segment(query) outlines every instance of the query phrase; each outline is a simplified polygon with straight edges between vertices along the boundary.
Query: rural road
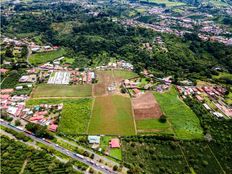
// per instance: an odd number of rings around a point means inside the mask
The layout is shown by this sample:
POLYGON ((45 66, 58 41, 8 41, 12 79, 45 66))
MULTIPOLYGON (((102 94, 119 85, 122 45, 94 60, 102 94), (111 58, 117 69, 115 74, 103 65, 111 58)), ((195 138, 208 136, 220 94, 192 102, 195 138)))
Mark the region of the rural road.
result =
POLYGON ((44 141, 43 139, 39 138, 36 137, 27 133, 26 133, 22 130, 20 130, 15 127, 8 125, 9 124, 3 121, 2 121, 0 122, 2 126, 12 129, 15 131, 24 133, 25 135, 26 136, 31 138, 32 139, 45 145, 51 147, 60 152, 74 159, 86 164, 91 167, 98 171, 100 171, 105 174, 116 174, 118 173, 113 171, 109 168, 107 168, 96 163, 92 160, 85 158, 87 157, 82 157, 73 152, 66 149, 55 144, 56 143, 44 141))

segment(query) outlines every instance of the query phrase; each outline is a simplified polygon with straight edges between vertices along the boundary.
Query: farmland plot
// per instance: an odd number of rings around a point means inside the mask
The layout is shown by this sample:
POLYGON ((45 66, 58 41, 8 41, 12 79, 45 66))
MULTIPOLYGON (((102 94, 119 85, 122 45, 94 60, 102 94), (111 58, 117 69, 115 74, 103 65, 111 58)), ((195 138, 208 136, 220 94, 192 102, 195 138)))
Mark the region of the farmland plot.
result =
POLYGON ((48 97, 91 97, 92 95, 92 85, 87 84, 81 85, 57 85, 45 84, 41 84, 43 85, 38 85, 33 91, 32 96, 33 98, 48 97))
POLYGON ((130 99, 122 96, 115 95, 113 96, 96 97, 91 120, 88 133, 91 134, 96 134, 115 135, 134 135, 135 133, 134 121, 133 120, 131 106, 130 99))
POLYGON ((164 93, 154 93, 156 99, 160 105, 162 110, 167 117, 171 124, 177 137, 181 139, 195 139, 202 138, 203 134, 203 131, 200 125, 200 121, 194 113, 185 103, 181 101, 178 97, 177 91, 173 88, 168 92, 164 93))

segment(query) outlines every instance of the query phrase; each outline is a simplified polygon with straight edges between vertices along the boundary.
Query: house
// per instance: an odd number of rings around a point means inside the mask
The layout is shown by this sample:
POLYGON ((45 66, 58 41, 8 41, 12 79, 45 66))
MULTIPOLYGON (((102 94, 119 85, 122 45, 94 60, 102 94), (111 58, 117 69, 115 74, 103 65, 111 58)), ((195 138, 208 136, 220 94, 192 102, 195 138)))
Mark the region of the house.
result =
POLYGON ((201 102, 204 100, 200 95, 196 95, 197 100, 201 102))
POLYGON ((1 74, 5 74, 8 70, 6 69, 0 68, 0 72, 1 74))
POLYGON ((205 102, 203 105, 207 110, 211 110, 211 109, 205 102))
POLYGON ((90 144, 100 144, 100 136, 88 136, 88 140, 90 144))
POLYGON ((35 48, 31 48, 32 53, 33 52, 36 52, 40 50, 40 47, 33 47, 35 48))
POLYGON ((22 83, 29 82, 31 83, 36 82, 37 78, 35 74, 30 74, 32 75, 25 75, 20 78, 19 81, 20 82, 22 83))
POLYGON ((52 124, 48 126, 48 129, 53 132, 56 132, 58 127, 58 125, 54 124, 52 124))
POLYGON ((111 148, 120 148, 120 140, 117 138, 113 138, 115 139, 111 139, 111 142, 110 140, 109 144, 111 148))
POLYGON ((22 90, 23 88, 23 86, 16 86, 16 88, 14 89, 18 90, 22 90))
POLYGON ((5 99, 5 100, 10 98, 10 95, 8 94, 4 94, 6 95, 1 95, 1 99, 5 99))
POLYGON ((45 117, 43 116, 34 116, 29 119, 31 121, 38 121, 43 119, 45 117))
POLYGON ((1 89, 0 92, 4 94, 9 93, 11 93, 15 90, 13 89, 1 89))

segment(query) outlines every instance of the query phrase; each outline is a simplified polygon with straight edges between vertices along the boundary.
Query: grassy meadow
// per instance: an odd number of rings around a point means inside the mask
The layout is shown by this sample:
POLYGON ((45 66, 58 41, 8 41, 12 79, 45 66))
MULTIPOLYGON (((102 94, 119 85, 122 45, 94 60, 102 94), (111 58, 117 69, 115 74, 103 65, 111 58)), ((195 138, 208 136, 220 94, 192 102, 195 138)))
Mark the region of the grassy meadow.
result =
POLYGON ((203 136, 203 131, 200 125, 200 121, 199 120, 192 110, 183 102, 178 98, 178 94, 176 90, 172 87, 169 92, 163 93, 154 93, 155 96, 162 110, 165 114, 172 125, 172 127, 174 130, 176 137, 182 139, 195 139, 202 138, 203 136))
POLYGON ((123 70, 114 70, 113 73, 114 77, 119 78, 125 79, 129 79, 135 77, 136 77, 139 75, 135 73, 135 72, 123 70))
POLYGON ((88 133, 91 134, 95 134, 116 135, 134 135, 135 133, 134 121, 133 121, 131 105, 130 99, 125 97, 114 95, 115 96, 111 96, 97 97, 95 100, 94 107, 92 112, 92 116, 89 127, 88 133))
POLYGON ((54 51, 44 52, 32 54, 29 58, 29 62, 32 64, 39 65, 37 64, 42 64, 47 62, 55 60, 55 59, 60 57, 64 55, 65 54, 65 50, 62 48, 54 51))
POLYGON ((141 2, 146 2, 160 4, 160 5, 164 4, 168 7, 183 6, 187 5, 186 4, 181 2, 172 1, 164 0, 141 0, 141 2))
POLYGON ((87 128, 91 113, 92 99, 87 98, 79 99, 63 99, 59 98, 61 99, 31 99, 26 102, 27 106, 32 106, 45 103, 48 104, 56 104, 63 103, 64 107, 61 113, 61 118, 59 122, 59 124, 58 131, 67 134, 73 135, 86 133, 87 128))
POLYGON ((38 85, 33 91, 32 97, 34 98, 45 97, 88 97, 92 96, 92 85, 84 84, 86 85, 60 85, 44 84, 40 84, 42 85, 38 85))
POLYGON ((171 126, 168 122, 162 123, 158 120, 160 119, 145 119, 143 120, 136 120, 136 127, 139 134, 155 133, 162 134, 174 134, 174 133, 171 126))

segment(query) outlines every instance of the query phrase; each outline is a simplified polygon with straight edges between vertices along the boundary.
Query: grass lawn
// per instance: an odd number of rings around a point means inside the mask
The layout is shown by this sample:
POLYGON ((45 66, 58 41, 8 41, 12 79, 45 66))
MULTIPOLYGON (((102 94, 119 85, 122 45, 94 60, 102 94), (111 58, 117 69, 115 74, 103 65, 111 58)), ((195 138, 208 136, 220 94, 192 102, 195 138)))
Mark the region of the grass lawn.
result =
POLYGON ((92 96, 92 85, 87 84, 83 85, 59 85, 45 84, 41 84, 43 85, 38 85, 33 91, 32 97, 34 98, 45 97, 88 97, 92 96))
POLYGON ((164 4, 168 7, 181 6, 187 5, 185 3, 172 1, 164 0, 141 0, 141 2, 147 2, 159 4, 164 4))
POLYGON ((91 134, 95 134, 114 135, 134 135, 135 133, 134 121, 133 121, 131 105, 130 99, 122 96, 115 95, 113 96, 96 97, 95 101, 89 128, 88 133, 91 134))
POLYGON ((135 72, 123 70, 114 70, 113 73, 115 77, 123 78, 124 79, 128 79, 133 78, 138 76, 139 75, 135 73, 135 72))
POLYGON ((218 76, 214 75, 213 78, 216 79, 225 78, 232 79, 232 74, 231 74, 227 72, 221 72, 221 74, 220 72, 218 76))
POLYGON ((137 120, 136 122, 136 126, 139 134, 140 133, 144 134, 149 133, 161 133, 170 134, 174 134, 173 130, 172 130, 171 126, 168 122, 162 123, 158 120, 160 119, 147 119, 143 120, 137 120))
POLYGON ((53 60, 62 56, 65 54, 65 50, 62 48, 54 51, 44 52, 32 54, 29 59, 29 60, 31 64, 35 64, 36 65, 45 63, 50 61, 54 61, 53 60))
POLYGON ((203 131, 200 125, 200 121, 199 120, 192 110, 183 102, 178 98, 178 94, 176 90, 172 87, 169 92, 163 93, 154 93, 156 99, 160 105, 162 110, 168 118, 168 119, 172 125, 172 126, 177 137, 181 139, 189 139, 202 138, 203 136, 203 131))
POLYGON ((90 117, 91 113, 92 99, 86 98, 82 98, 84 99, 31 99, 27 101, 26 105, 28 106, 32 106, 45 103, 48 104, 56 104, 63 103, 64 107, 61 113, 61 118, 59 122, 59 124, 58 131, 67 134, 73 135, 86 133, 88 124, 90 117))
POLYGON ((72 64, 74 64, 72 63, 76 60, 73 58, 71 58, 65 57, 63 60, 64 65, 65 63, 72 64))
POLYGON ((111 156, 117 159, 122 160, 122 153, 120 148, 113 148, 115 149, 110 149, 110 156, 111 156))

